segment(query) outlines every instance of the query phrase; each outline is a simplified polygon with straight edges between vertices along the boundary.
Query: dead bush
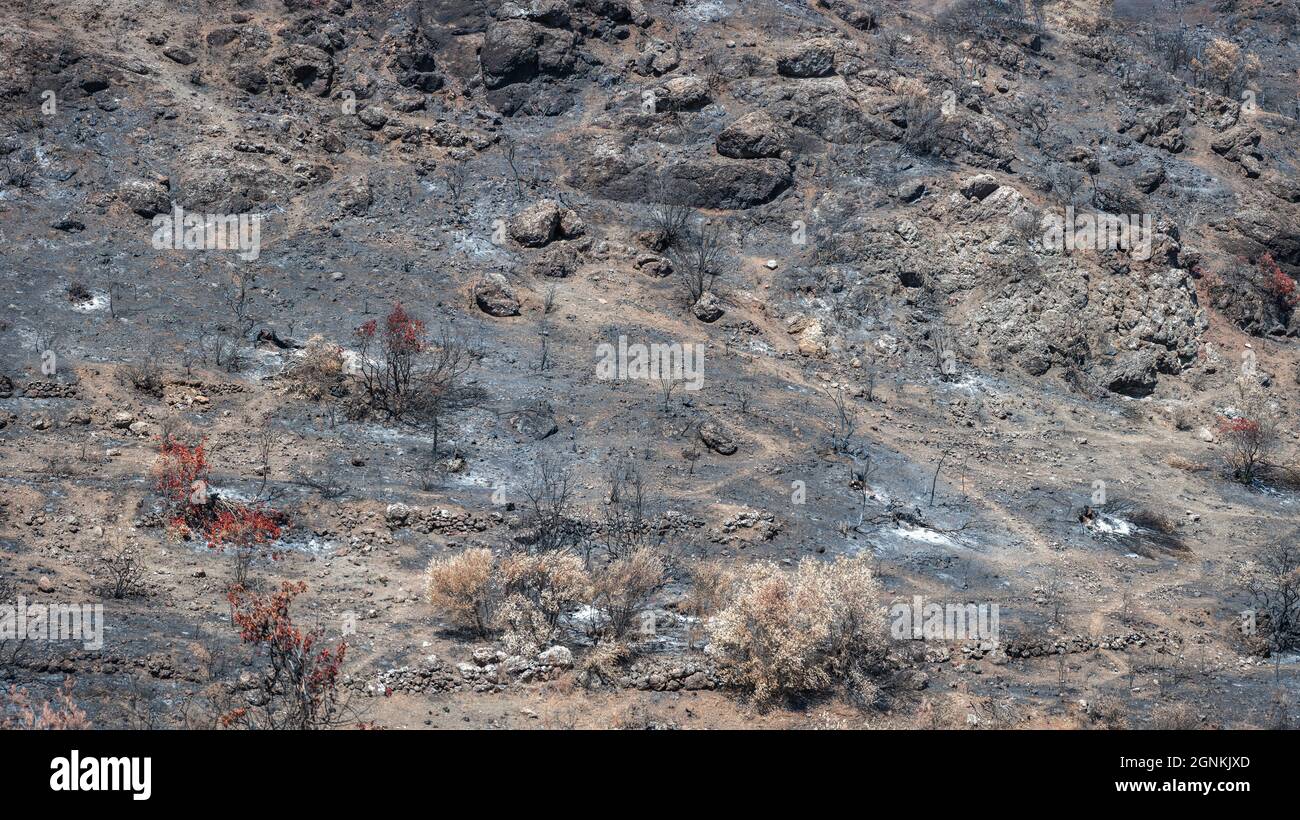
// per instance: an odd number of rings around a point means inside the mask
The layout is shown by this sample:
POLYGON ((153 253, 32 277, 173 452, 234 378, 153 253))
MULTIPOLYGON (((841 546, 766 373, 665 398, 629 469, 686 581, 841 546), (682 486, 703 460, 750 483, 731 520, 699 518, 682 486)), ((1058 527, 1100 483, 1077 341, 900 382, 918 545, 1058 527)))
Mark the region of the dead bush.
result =
POLYGON ((343 373, 343 360, 342 349, 339 345, 329 342, 322 336, 318 334, 310 337, 299 358, 289 369, 287 375, 290 384, 297 393, 311 400, 316 401, 329 396, 336 390, 343 373))
POLYGON ((165 384, 162 369, 156 358, 151 356, 142 361, 125 365, 120 372, 122 382, 136 391, 154 398, 163 398, 165 384))
POLYGON ((554 459, 544 456, 535 463, 524 487, 523 519, 532 532, 526 545, 530 552, 541 553, 579 547, 586 535, 586 527, 579 519, 574 497, 574 481, 569 467, 554 459))
POLYGON ((608 477, 607 503, 603 511, 603 523, 604 547, 612 559, 623 558, 662 539, 655 531, 650 516, 651 501, 643 478, 638 468, 632 462, 620 461, 611 470, 608 477))
POLYGON ((500 577, 505 596, 497 618, 507 650, 518 654, 533 655, 558 641, 561 615, 588 598, 590 590, 590 580, 579 559, 570 553, 551 552, 533 555, 517 554, 504 557, 499 564, 500 577))
POLYGON ((607 619, 606 631, 616 639, 622 639, 653 596, 665 584, 665 568, 663 560, 651 549, 643 547, 596 570, 592 578, 593 604, 603 612, 607 619))
POLYGON ((1129 728, 1129 709, 1126 703, 1119 698, 1112 696, 1106 696, 1098 699, 1092 706, 1088 716, 1098 728, 1108 730, 1120 730, 1129 728))
POLYGON ((704 294, 714 292, 718 280, 723 274, 727 255, 722 224, 702 219, 698 224, 688 226, 667 254, 689 306, 696 304, 704 294))
POLYGON ((95 565, 96 573, 102 580, 101 593, 116 599, 120 599, 143 594, 145 590, 144 581, 146 566, 139 547, 120 538, 115 538, 97 559, 95 565))
MULTIPOLYGON (((482 638, 500 630, 506 648, 515 654, 532 655, 559 641, 562 616, 580 604, 591 600, 592 583, 579 558, 569 552, 506 555, 498 558, 485 548, 467 550, 449 558, 432 560, 426 571, 426 596, 432 606, 447 616, 455 626, 473 631, 482 638)), ((606 583, 612 597, 616 589, 615 578, 625 577, 628 589, 624 596, 611 599, 637 612, 634 582, 644 576, 631 572, 627 577, 613 574, 606 583)), ((645 566, 639 563, 636 569, 645 570, 645 566)))
POLYGON ((467 549, 454 556, 442 559, 434 558, 426 569, 426 597, 434 608, 445 613, 456 627, 472 630, 481 637, 486 637, 493 625, 500 598, 498 579, 494 577, 494 557, 488 548, 467 549))
POLYGON ((1293 533, 1264 547, 1244 569, 1244 586, 1254 617, 1247 634, 1248 642, 1257 652, 1264 655, 1282 653, 1300 646, 1300 533, 1293 533))
POLYGON ((1154 730, 1175 731, 1188 731, 1203 728, 1196 708, 1189 704, 1180 702, 1176 703, 1158 705, 1151 712, 1150 728, 1154 730))
POLYGON ((657 250, 663 250, 674 247, 686 233, 691 220, 695 212, 693 208, 682 203, 683 197, 678 184, 672 183, 665 177, 655 178, 647 187, 646 200, 652 203, 649 212, 649 216, 653 239, 650 245, 657 250))
POLYGON ((69 301, 75 304, 80 304, 88 302, 92 300, 93 294, 85 284, 79 281, 73 281, 67 288, 66 293, 69 301))
POLYGON ((804 558, 794 572, 786 572, 770 562, 753 566, 739 577, 735 598, 712 620, 711 633, 718 660, 732 684, 749 691, 760 705, 795 696, 826 693, 841 683, 861 704, 874 700, 877 688, 873 680, 887 650, 880 591, 865 555, 824 563, 804 558))
POLYGON ((924 94, 914 94, 907 99, 904 108, 905 127, 901 142, 913 155, 924 156, 933 153, 946 136, 942 111, 940 105, 924 94))
POLYGON ((600 641, 593 649, 583 655, 576 667, 578 680, 587 688, 603 683, 611 683, 617 680, 620 674, 620 668, 632 655, 626 644, 618 641, 600 641))
POLYGON ((684 614, 693 619, 687 630, 687 640, 688 648, 693 648, 697 639, 703 637, 703 628, 706 621, 718 610, 729 595, 734 581, 733 574, 723 565, 717 561, 697 559, 686 567, 691 582, 681 609, 684 614))

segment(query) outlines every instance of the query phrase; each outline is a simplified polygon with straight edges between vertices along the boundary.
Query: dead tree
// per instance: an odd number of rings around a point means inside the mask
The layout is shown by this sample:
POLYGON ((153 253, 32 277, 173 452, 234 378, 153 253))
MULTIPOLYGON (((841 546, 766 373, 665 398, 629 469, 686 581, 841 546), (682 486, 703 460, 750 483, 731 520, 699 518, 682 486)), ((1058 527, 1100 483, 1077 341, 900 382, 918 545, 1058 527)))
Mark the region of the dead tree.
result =
POLYGON ((834 410, 831 421, 827 425, 827 432, 831 440, 833 452, 838 453, 848 452, 851 446, 851 440, 856 431, 856 423, 849 399, 842 387, 834 390, 827 388, 827 394, 832 401, 834 410))
POLYGON ((702 221, 683 232, 680 241, 669 251, 669 257, 689 304, 695 305, 705 293, 713 292, 718 279, 722 275, 725 252, 722 225, 713 222, 702 221))

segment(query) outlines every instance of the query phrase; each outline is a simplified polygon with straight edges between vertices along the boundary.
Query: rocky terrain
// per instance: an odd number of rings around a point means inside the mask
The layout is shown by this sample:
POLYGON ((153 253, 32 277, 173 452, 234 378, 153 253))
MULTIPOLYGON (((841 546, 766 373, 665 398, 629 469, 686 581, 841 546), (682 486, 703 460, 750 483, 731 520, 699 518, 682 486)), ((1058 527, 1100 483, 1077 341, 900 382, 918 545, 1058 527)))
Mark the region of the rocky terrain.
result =
POLYGON ((291 612, 305 651, 347 643, 312 725, 461 728, 1198 728, 1291 726, 1299 689, 1296 597, 1297 559, 1300 218, 1300 5, 1290 0, 953 0, 227 0, 0 2, 0 602, 102 604, 104 644, 0 639, 0 682, 51 699, 69 678, 77 707, 94 727, 247 726, 282 693, 266 684, 266 654, 238 613, 297 581, 291 612), (767 689, 739 666, 733 626, 753 567, 790 578, 851 563, 871 570, 835 618, 866 600, 883 613, 914 600, 998 608, 997 636, 872 639, 869 664, 840 647, 824 681, 767 689), (435 577, 478 554, 492 563, 492 606, 450 606, 435 577), (700 352, 698 376, 601 368, 631 344, 700 352), (512 555, 572 561, 572 588, 537 588, 510 578, 512 555), (1130 231, 1073 232, 1060 222, 1084 215, 1121 215, 1130 231), (199 445, 202 470, 177 470, 199 445))

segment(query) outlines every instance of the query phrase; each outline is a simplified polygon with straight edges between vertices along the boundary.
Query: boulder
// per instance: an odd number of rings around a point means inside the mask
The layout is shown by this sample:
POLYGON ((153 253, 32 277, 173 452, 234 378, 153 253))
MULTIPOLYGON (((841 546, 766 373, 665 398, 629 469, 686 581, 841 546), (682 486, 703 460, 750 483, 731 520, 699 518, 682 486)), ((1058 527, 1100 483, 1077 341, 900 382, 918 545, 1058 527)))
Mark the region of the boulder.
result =
POLYGON ((667 111, 679 111, 700 109, 711 100, 707 84, 696 76, 680 76, 666 81, 654 91, 656 109, 667 111))
POLYGON ((1257 147, 1261 139, 1261 135, 1258 129, 1252 126, 1244 125, 1239 125, 1215 137, 1211 142, 1211 147, 1213 151, 1232 161, 1239 161, 1243 155, 1258 153, 1257 147))
POLYGON ((1166 173, 1163 163, 1154 162, 1141 168, 1134 180, 1134 185, 1141 193, 1152 193, 1162 184, 1166 177, 1166 173))
POLYGON ((357 216, 366 214, 373 203, 373 192, 367 177, 354 177, 344 182, 337 191, 337 203, 343 213, 357 216))
POLYGON ((712 420, 706 420, 698 427, 698 436, 703 444, 709 449, 722 455, 730 455, 735 453, 738 449, 737 445, 729 432, 716 422, 712 420))
POLYGON ((680 63, 680 54, 677 48, 671 44, 657 38, 653 38, 646 42, 633 67, 636 72, 644 76, 659 76, 667 73, 678 67, 680 63))
POLYGON ((190 65, 196 62, 196 57, 188 50, 177 46, 173 46, 165 49, 163 53, 167 58, 181 65, 190 65))
POLYGON ((805 43, 801 44, 779 56, 777 60, 777 72, 783 76, 799 78, 811 78, 828 76, 834 73, 836 46, 834 42, 826 39, 816 39, 805 43))
POLYGON ((557 200, 543 199, 512 217, 507 227, 510 237, 519 244, 526 247, 543 247, 556 238, 566 239, 575 238, 585 233, 585 224, 572 209, 564 208, 557 200))
POLYGON ((969 199, 983 200, 997 190, 1000 186, 994 177, 988 174, 980 174, 961 181, 960 193, 969 199))
POLYGON ((642 254, 635 262, 636 269, 651 276, 658 278, 670 275, 673 270, 671 262, 665 257, 653 254, 642 254))
POLYGON ((577 68, 576 37, 573 32, 558 28, 547 28, 530 21, 518 19, 505 19, 488 26, 479 56, 481 74, 488 89, 497 89, 516 83, 525 83, 541 75, 566 76, 577 68))
POLYGON ((488 88, 496 88, 516 82, 525 82, 533 78, 538 73, 538 46, 540 39, 539 26, 523 20, 505 20, 488 25, 479 57, 482 76, 488 88))
POLYGON ((724 128, 717 138, 715 143, 718 154, 736 159, 776 158, 791 147, 790 137, 784 126, 766 112, 757 111, 743 116, 724 128))
POLYGON ((334 71, 334 63, 332 57, 322 49, 302 44, 295 44, 284 54, 277 58, 277 62, 284 68, 288 82, 292 85, 319 97, 328 96, 332 86, 334 71))
POLYGON ((1119 355, 1106 373, 1105 382, 1108 389, 1112 392, 1136 398, 1148 395, 1154 390, 1158 380, 1156 356, 1149 350, 1128 351, 1119 355))
POLYGON ((368 106, 357 113, 358 118, 369 130, 378 130, 388 123, 389 119, 388 115, 382 108, 375 106, 368 106))
POLYGON ((550 403, 543 401, 538 401, 509 413, 508 422, 511 429, 521 436, 529 440, 540 441, 558 432, 558 425, 554 416, 554 411, 550 403))
POLYGON ((576 271, 578 264, 577 255, 567 247, 562 245, 556 245, 542 251, 531 263, 528 268, 530 275, 549 278, 566 278, 576 271))
POLYGON ((520 314, 520 304, 506 277, 499 273, 493 272, 487 274, 474 285, 473 294, 478 307, 490 316, 501 317, 515 316, 520 314))
POLYGON ((568 648, 561 645, 555 645, 539 653, 537 657, 538 662, 550 666, 557 666, 563 668, 570 668, 573 664, 573 654, 568 648))
POLYGON ((428 93, 441 89, 444 83, 444 78, 436 69, 436 63, 431 48, 417 48, 398 53, 389 66, 400 85, 428 93))
POLYGON ((899 184, 896 189, 896 194, 899 199, 906 203, 912 202, 922 197, 926 191, 926 185, 922 180, 916 179, 909 179, 899 184))
POLYGON ((692 307, 693 314, 700 320, 706 323, 711 323, 722 317, 725 312, 721 305, 721 300, 711 291, 702 294, 692 307))
POLYGON ((711 209, 748 209, 771 201, 793 184, 790 169, 786 163, 775 159, 764 159, 748 161, 715 158, 711 160, 686 160, 668 167, 665 173, 683 193, 682 204, 711 209))
POLYGON ((119 199, 133 211, 141 216, 148 218, 171 210, 171 203, 169 193, 161 184, 142 180, 128 180, 118 185, 117 192, 119 199))
POLYGON ((259 94, 267 88, 268 80, 266 74, 255 65, 237 64, 230 68, 229 78, 232 85, 251 94, 259 94))

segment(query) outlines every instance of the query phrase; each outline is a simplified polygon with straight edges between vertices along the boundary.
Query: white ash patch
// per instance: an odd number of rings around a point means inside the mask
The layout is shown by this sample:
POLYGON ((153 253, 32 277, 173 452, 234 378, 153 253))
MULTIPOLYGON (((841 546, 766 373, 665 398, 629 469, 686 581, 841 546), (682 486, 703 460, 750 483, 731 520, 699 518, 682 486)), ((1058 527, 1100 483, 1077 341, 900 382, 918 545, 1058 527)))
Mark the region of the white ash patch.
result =
POLYGON ((71 303, 72 310, 82 313, 90 313, 109 309, 109 298, 107 293, 92 293, 91 299, 85 301, 71 303))
POLYGON ((1098 533, 1109 535, 1128 536, 1134 533, 1137 528, 1134 524, 1120 517, 1099 513, 1088 521, 1086 526, 1098 533))
POLYGON ((889 530, 893 534, 902 538, 928 544, 933 546, 954 547, 960 546, 948 536, 929 528, 904 524, 900 524, 889 530))

